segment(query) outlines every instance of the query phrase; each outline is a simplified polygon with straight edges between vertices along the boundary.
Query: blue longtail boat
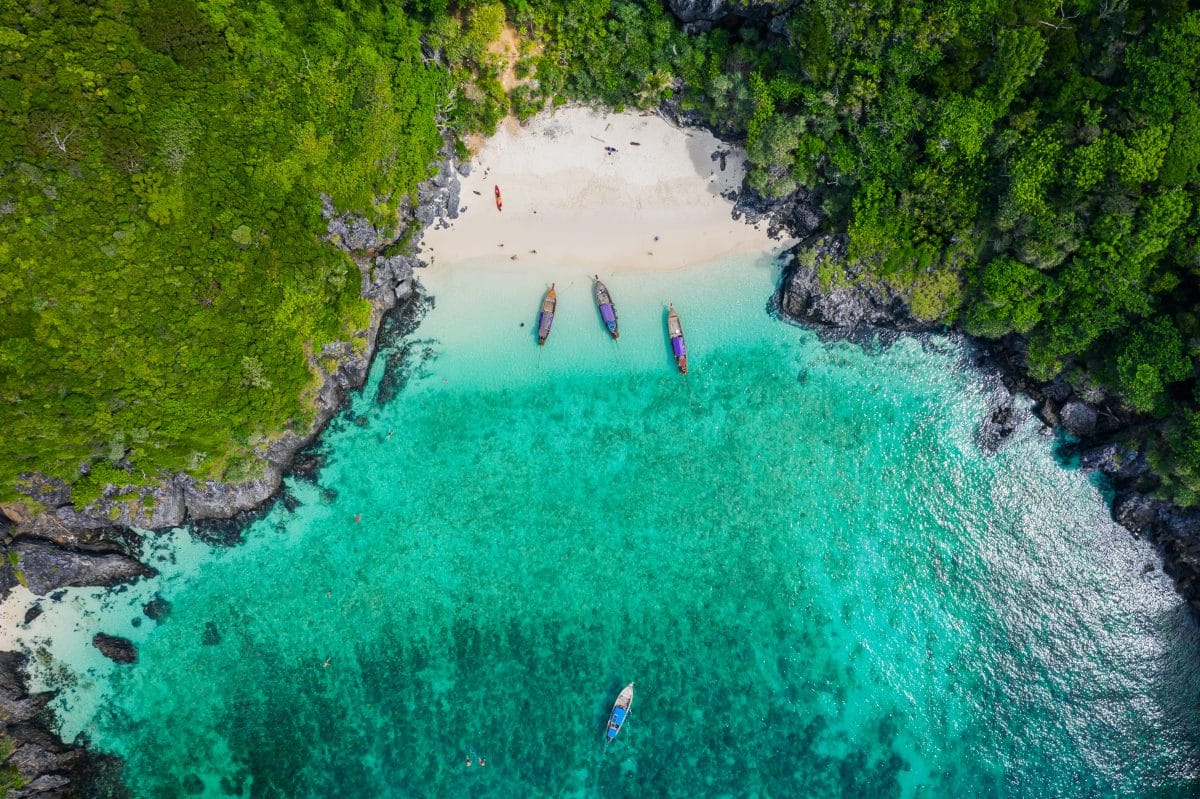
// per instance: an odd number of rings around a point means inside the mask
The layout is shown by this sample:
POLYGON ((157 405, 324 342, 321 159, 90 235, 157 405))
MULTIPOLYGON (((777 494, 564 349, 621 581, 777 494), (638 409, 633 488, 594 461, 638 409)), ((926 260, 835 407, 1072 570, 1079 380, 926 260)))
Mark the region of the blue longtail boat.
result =
POLYGON ((615 340, 619 338, 619 333, 617 317, 614 305, 606 287, 600 280, 598 276, 595 276, 594 297, 602 319, 611 336, 615 340))
POLYGON ((606 731, 606 741, 610 742, 615 739, 628 715, 632 703, 634 683, 630 682, 618 695, 611 712, 606 731))
POLYGON ((544 298, 543 303, 538 322, 538 342, 539 346, 543 345, 550 333, 553 322, 556 303, 556 299, 555 284, 552 283, 544 298))
POLYGON ((674 308, 670 305, 667 319, 668 333, 678 369, 681 374, 688 374, 686 347, 680 319, 674 308))

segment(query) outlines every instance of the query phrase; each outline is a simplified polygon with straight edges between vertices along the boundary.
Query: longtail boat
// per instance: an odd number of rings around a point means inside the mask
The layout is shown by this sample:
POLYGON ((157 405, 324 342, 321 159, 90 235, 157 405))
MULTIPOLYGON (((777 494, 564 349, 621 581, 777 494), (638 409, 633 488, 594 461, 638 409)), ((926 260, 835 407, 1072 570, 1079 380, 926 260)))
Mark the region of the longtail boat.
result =
POLYGON ((600 280, 598 276, 595 276, 594 297, 602 319, 611 336, 615 340, 619 338, 619 332, 616 311, 606 287, 600 280))
POLYGON ((688 374, 686 347, 681 322, 679 317, 672 304, 670 305, 667 319, 668 333, 677 366, 681 374, 688 374))
POLYGON ((555 284, 552 283, 544 298, 538 322, 538 344, 543 346, 550 333, 553 322, 556 303, 556 297, 555 284))
POLYGON ((502 211, 502 201, 500 188, 499 188, 498 184, 494 186, 495 203, 498 211, 502 211))
POLYGON ((618 695, 611 712, 606 731, 606 741, 610 742, 616 738, 630 710, 633 696, 633 683, 631 682, 618 695))

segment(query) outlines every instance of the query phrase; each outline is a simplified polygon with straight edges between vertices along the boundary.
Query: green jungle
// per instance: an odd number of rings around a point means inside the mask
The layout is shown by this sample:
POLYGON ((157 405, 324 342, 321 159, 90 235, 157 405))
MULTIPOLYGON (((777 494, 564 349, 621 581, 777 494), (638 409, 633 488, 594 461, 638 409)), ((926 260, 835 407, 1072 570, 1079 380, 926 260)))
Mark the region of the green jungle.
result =
MULTIPOLYGON (((10 0, 0 6, 0 285, 0 501, 16 501, 30 472, 71 483, 77 506, 98 497, 105 484, 148 485, 170 471, 232 481, 254 473, 259 448, 280 431, 310 425, 322 345, 338 339, 361 342, 370 314, 354 260, 325 241, 320 195, 383 226, 410 228, 416 189, 447 142, 464 157, 468 135, 491 133, 508 113, 523 118, 571 100, 645 110, 669 101, 748 147, 751 187, 771 198, 808 188, 821 197, 828 230, 848 234, 850 259, 909 298, 912 314, 988 338, 1024 336, 1032 377, 1105 388, 1145 421, 1128 432, 1150 453, 1164 496, 1185 505, 1200 503, 1200 386, 1196 379, 1200 261, 1200 14, 1178 0, 802 1, 743 3, 710 31, 687 34, 669 8, 655 0, 518 0, 450 3, 446 0, 10 0), (516 37, 520 56, 507 65, 493 46, 506 28, 516 37), (507 67, 522 80, 507 93, 499 77, 507 67)), ((826 269, 829 284, 846 279, 839 269, 826 269)))

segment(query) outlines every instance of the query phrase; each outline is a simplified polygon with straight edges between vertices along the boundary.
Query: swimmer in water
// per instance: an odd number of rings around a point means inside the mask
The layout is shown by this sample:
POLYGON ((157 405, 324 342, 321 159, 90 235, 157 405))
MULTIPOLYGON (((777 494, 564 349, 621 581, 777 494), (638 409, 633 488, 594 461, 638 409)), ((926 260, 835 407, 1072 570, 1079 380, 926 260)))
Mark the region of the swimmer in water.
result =
POLYGON ((331 665, 331 659, 332 661, 331 655, 324 660, 324 661, 322 665, 327 668, 331 665))
POLYGON ((361 521, 361 514, 356 514, 355 517, 355 523, 360 523, 361 521))

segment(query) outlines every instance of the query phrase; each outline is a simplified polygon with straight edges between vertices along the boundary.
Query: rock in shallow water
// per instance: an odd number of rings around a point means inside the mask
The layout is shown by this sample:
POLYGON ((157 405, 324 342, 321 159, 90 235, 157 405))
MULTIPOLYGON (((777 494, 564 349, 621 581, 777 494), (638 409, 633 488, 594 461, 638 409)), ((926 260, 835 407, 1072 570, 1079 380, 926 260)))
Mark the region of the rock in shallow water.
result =
POLYGON ((143 613, 149 618, 155 621, 161 621, 166 618, 170 612, 171 606, 168 601, 157 596, 144 606, 143 613))
POLYGON ((93 645, 104 655, 117 663, 126 664, 137 662, 137 651, 132 642, 125 638, 101 633, 97 633, 92 640, 93 645))

